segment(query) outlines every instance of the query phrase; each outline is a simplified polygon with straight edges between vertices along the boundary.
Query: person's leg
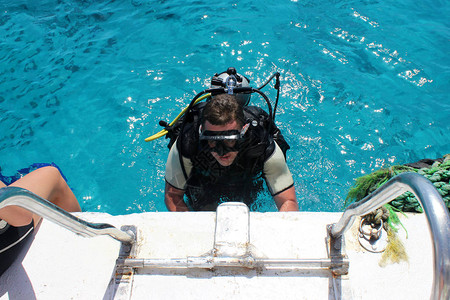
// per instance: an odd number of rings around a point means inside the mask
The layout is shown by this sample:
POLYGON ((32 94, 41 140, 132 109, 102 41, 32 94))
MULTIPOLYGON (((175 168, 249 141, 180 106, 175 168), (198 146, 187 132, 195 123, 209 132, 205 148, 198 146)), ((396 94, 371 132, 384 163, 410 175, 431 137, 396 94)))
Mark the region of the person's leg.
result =
MULTIPOLYGON (((51 202, 63 209, 70 212, 81 211, 80 205, 57 168, 53 167, 43 167, 28 174, 10 185, 26 189, 51 202)), ((9 206, 0 210, 0 217, 13 226, 23 226, 29 224, 33 218, 35 224, 40 221, 40 216, 34 215, 25 209, 15 206, 9 206)))
MULTIPOLYGON (((7 207, 0 209, 0 219, 1 219, 14 226, 24 226, 30 223, 33 219, 33 214, 30 212, 24 209, 17 206, 7 206, 7 207)), ((1 180, 0 183, 0 188, 6 187, 6 186, 1 180)))

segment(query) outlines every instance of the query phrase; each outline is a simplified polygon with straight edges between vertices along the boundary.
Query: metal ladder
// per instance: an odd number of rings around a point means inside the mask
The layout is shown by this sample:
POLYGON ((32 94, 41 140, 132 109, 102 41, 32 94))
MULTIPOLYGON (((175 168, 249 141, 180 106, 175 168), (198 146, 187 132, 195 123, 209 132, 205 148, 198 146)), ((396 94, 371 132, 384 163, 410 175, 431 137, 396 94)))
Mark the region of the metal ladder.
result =
MULTIPOLYGON (((339 259, 343 258, 343 245, 342 241, 344 233, 350 228, 357 216, 362 216, 369 213, 408 191, 412 192, 416 197, 420 203, 425 213, 433 241, 434 261, 434 278, 432 292, 430 299, 440 299, 445 300, 450 298, 450 218, 448 210, 443 201, 441 196, 431 182, 421 175, 414 173, 403 173, 393 178, 377 190, 360 201, 349 206, 344 212, 340 220, 336 224, 329 225, 328 232, 330 240, 330 250, 332 258, 339 259)), ((348 271, 336 269, 337 273, 348 271)))
POLYGON ((129 230, 127 232, 120 230, 109 224, 103 223, 93 223, 87 222, 67 212, 50 202, 25 189, 17 187, 6 187, 0 189, 0 209, 7 206, 14 205, 19 206, 45 218, 75 233, 85 237, 91 237, 103 235, 108 235, 121 242, 127 244, 134 244, 136 240, 134 233, 129 230))

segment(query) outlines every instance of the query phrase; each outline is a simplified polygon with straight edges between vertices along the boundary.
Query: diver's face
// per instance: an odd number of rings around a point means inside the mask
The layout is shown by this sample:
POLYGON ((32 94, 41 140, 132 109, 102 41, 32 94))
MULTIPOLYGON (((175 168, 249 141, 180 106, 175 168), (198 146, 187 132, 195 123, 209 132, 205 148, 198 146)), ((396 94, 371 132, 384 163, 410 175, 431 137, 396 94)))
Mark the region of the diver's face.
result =
MULTIPOLYGON (((236 130, 240 131, 242 129, 237 122, 233 121, 224 125, 214 125, 205 120, 205 126, 204 130, 213 131, 221 131, 236 130)), ((217 160, 219 164, 225 167, 229 166, 233 163, 237 156, 238 151, 228 152, 220 156, 217 152, 211 151, 212 156, 217 160)), ((229 141, 224 141, 225 145, 229 147, 234 147, 236 140, 227 140, 229 141)), ((216 141, 208 141, 209 148, 214 148, 216 141)))

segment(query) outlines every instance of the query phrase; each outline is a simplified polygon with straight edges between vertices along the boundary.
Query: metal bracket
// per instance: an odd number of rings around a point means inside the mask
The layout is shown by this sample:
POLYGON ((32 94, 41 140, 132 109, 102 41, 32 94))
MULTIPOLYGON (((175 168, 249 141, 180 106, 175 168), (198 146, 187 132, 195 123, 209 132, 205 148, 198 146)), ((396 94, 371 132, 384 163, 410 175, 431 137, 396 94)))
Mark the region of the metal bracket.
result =
POLYGON ((249 255, 250 236, 249 231, 250 216, 248 207, 245 204, 237 202, 222 203, 217 209, 216 214, 216 223, 214 245, 213 251, 215 257, 243 257, 249 255))
MULTIPOLYGON (((113 276, 110 281, 104 296, 102 300, 111 299, 121 299, 127 300, 131 299, 131 296, 134 278, 134 267, 124 266, 123 261, 128 258, 135 258, 136 252, 137 242, 130 244, 122 243, 116 263, 114 271, 113 276)), ((132 233, 135 237, 135 241, 137 241, 137 230, 135 226, 129 225, 125 225, 121 227, 121 231, 132 233)))
POLYGON ((345 244, 344 235, 340 235, 339 237, 335 238, 331 235, 331 232, 333 224, 329 224, 327 227, 327 244, 328 256, 331 261, 331 265, 330 269, 333 275, 336 276, 347 275, 349 268, 349 262, 348 257, 345 252, 345 244))

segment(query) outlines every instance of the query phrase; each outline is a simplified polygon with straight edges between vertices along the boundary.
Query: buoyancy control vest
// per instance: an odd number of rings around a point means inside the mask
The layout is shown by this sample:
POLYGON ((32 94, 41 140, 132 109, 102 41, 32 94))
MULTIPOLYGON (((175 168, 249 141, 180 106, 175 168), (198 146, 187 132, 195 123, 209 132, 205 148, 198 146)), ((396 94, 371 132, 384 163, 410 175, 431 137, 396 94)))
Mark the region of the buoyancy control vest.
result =
MULTIPOLYGON (((179 142, 177 142, 178 151, 182 156, 191 160, 192 164, 192 170, 187 180, 185 193, 188 199, 188 204, 195 210, 214 210, 219 203, 230 201, 240 201, 249 205, 256 199, 257 195, 263 188, 263 173, 264 162, 274 153, 276 141, 286 158, 286 152, 290 147, 279 130, 266 112, 261 108, 254 106, 244 106, 244 112, 245 124, 250 124, 249 128, 245 135, 245 139, 233 164, 227 167, 221 166, 208 149, 201 145, 199 141, 199 127, 202 122, 202 113, 205 103, 198 103, 186 117, 183 127, 178 129, 179 142)), ((175 135, 171 137, 170 146, 174 143, 175 135)))

